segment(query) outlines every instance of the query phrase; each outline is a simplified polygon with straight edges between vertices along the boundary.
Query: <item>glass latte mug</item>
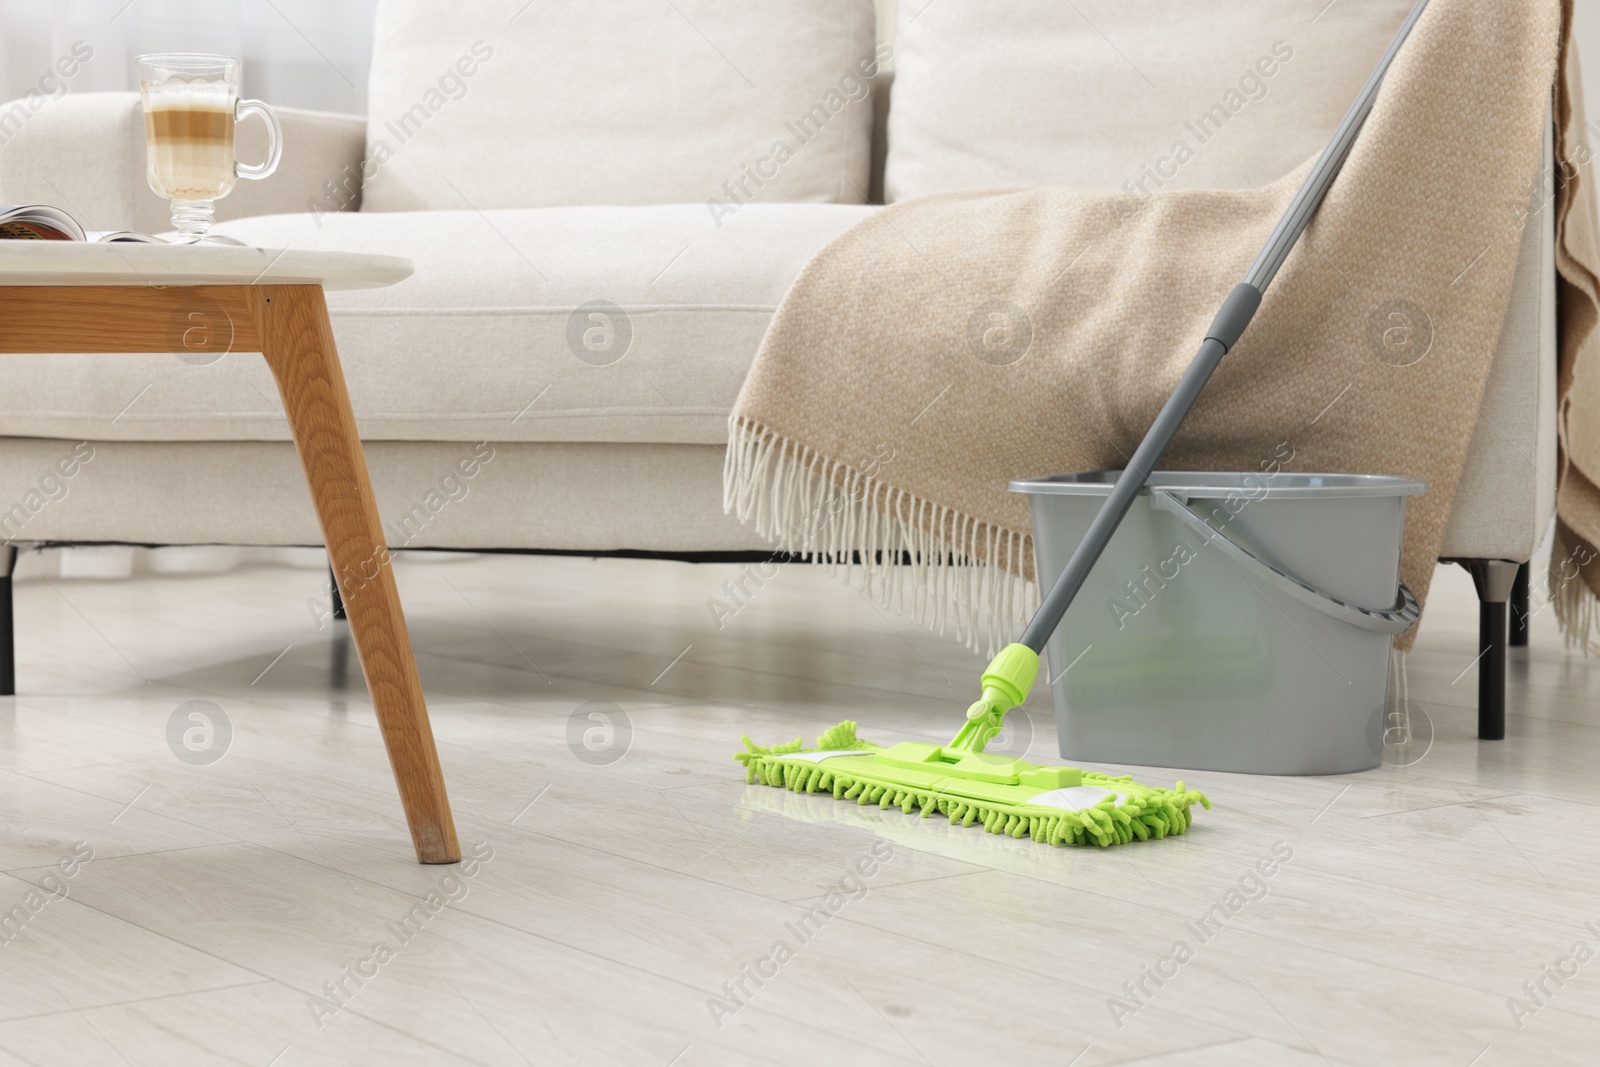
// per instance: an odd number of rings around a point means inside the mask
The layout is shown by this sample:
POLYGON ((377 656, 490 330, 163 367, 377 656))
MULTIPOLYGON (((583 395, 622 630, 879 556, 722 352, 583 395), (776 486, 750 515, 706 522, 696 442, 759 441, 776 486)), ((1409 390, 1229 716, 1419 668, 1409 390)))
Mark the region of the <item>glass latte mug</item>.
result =
POLYGON ((242 61, 226 56, 169 53, 140 56, 137 61, 146 130, 148 183, 154 192, 171 202, 172 224, 185 244, 206 240, 214 220, 214 201, 231 193, 238 178, 262 179, 272 174, 281 157, 282 131, 276 114, 262 101, 238 99, 242 61), (243 165, 235 159, 235 125, 252 114, 259 115, 268 125, 269 145, 266 161, 258 165, 243 165))

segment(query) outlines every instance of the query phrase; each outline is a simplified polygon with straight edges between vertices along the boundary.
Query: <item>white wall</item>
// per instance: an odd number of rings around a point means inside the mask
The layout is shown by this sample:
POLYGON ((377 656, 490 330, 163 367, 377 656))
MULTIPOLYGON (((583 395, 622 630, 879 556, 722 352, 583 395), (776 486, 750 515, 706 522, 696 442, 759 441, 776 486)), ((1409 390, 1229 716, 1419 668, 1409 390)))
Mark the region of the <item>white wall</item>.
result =
POLYGON ((1574 25, 1574 35, 1585 79, 1585 104, 1587 117, 1592 120, 1600 119, 1600 0, 1577 0, 1577 13, 1574 25))

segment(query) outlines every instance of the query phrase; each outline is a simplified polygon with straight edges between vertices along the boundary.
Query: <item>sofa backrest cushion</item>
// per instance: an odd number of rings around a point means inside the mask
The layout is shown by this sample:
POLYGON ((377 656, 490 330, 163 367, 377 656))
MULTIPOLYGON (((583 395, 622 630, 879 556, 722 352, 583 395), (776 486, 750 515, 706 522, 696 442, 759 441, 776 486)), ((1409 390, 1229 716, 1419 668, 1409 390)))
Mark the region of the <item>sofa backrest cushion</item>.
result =
POLYGON ((363 165, 363 210, 474 209, 693 202, 783 201, 862 202, 868 191, 872 109, 866 95, 866 78, 877 71, 872 0, 492 0, 463 5, 426 0, 382 0, 378 11, 370 79, 368 153, 363 165))
POLYGON ((1054 185, 1149 194, 1159 188, 1241 188, 1268 183, 1294 170, 1322 148, 1413 6, 1413 0, 1340 0, 1330 5, 1280 0, 1005 0, 900 0, 895 47, 894 101, 889 120, 885 191, 889 202, 946 190, 1054 185))

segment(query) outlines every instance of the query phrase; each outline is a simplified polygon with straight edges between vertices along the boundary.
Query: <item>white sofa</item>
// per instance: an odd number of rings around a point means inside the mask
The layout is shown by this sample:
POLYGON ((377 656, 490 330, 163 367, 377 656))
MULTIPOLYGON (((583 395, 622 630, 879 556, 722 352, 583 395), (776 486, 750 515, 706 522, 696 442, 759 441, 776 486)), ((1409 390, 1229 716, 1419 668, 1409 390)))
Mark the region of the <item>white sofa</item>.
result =
MULTIPOLYGON (((1070 184, 1141 194, 1159 187, 1262 184, 1318 151, 1412 1, 1336 5, 1312 24, 1274 0, 1228 0, 1197 16, 1189 0, 1154 0, 1088 21, 1055 0, 902 0, 898 28, 874 29, 870 0, 745 0, 489 2, 463 10, 422 0, 387 0, 379 12, 367 118, 284 110, 284 163, 272 180, 243 184, 218 207, 222 231, 261 246, 328 247, 401 254, 416 261, 415 277, 389 290, 329 294, 332 320, 381 508, 395 546, 632 552, 702 558, 768 547, 722 511, 720 481, 726 416, 776 305, 809 256, 882 203, 948 188, 1070 184), (477 441, 494 447, 462 506, 428 506, 477 441), (1180 168, 1167 150, 1181 138, 1198 151, 1180 168), (895 86, 877 69, 892 35, 895 86)), ((16 542, 316 544, 319 536, 289 434, 261 360, 230 356, 204 367, 167 356, 14 357, 0 364, 0 514, 79 440, 95 450, 66 497, 3 527, 16 542)), ((1549 211, 1535 210, 1527 227, 1513 301, 1445 543, 1445 558, 1522 563, 1534 552, 1554 510, 1554 288, 1549 211)), ((0 105, 0 203, 61 203, 97 229, 165 229, 165 205, 145 188, 141 118, 135 94, 73 94, 6 124, 16 105, 0 105)), ((1501 600, 1511 571, 1496 564, 1484 591, 1501 600)), ((259 130, 242 128, 241 156, 255 159, 259 130)))

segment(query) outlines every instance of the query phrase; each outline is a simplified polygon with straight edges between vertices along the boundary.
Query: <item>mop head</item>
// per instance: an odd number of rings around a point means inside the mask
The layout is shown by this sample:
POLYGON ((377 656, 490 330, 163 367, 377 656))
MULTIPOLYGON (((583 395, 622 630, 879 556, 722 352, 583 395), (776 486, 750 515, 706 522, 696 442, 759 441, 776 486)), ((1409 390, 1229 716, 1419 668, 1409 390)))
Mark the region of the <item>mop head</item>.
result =
POLYGON ((1140 785, 1127 776, 1113 777, 1069 767, 1043 766, 993 754, 969 752, 911 741, 884 749, 856 737, 856 722, 845 720, 820 736, 814 749, 805 749, 802 740, 764 748, 743 737, 746 750, 733 756, 746 766, 747 782, 783 787, 799 793, 831 792, 836 799, 854 799, 859 805, 898 806, 906 814, 917 808, 925 818, 937 813, 966 827, 980 822, 987 831, 1054 845, 1114 845, 1185 833, 1192 820, 1191 805, 1211 806, 1205 795, 1178 782, 1173 790, 1140 785))

